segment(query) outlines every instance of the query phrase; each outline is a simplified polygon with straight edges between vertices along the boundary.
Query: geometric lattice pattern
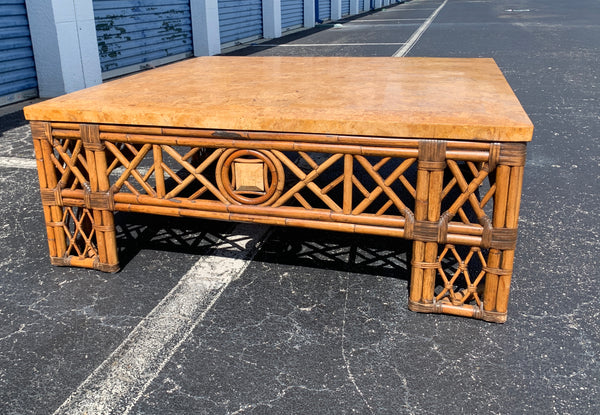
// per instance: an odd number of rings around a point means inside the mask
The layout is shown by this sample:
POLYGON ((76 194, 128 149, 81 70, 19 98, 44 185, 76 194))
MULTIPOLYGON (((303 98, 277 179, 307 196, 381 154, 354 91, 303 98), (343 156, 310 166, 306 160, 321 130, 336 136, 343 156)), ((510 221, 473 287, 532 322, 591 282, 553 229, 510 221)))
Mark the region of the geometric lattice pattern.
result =
POLYGON ((51 160, 59 174, 59 178, 63 188, 72 189, 81 189, 89 183, 88 163, 85 157, 85 153, 83 148, 82 141, 68 138, 62 139, 53 139, 53 151, 51 155, 51 160))
POLYGON ((489 173, 489 168, 488 163, 482 163, 478 165, 473 162, 467 162, 461 165, 453 160, 447 160, 447 170, 450 176, 447 181, 442 192, 442 201, 446 201, 449 206, 446 211, 446 215, 453 218, 457 213, 462 223, 469 224, 473 223, 474 219, 481 224, 489 218, 484 208, 493 197, 495 193, 496 187, 493 183, 482 197, 478 193, 489 173))
POLYGON ((436 293, 436 301, 449 301, 452 305, 473 304, 479 307, 483 304, 480 296, 482 291, 480 285, 486 273, 486 261, 484 255, 479 247, 471 247, 466 254, 461 255, 454 245, 447 244, 443 249, 438 258, 438 274, 441 280, 441 284, 436 293))
MULTIPOLYGON (((266 154, 276 166, 271 174, 284 176, 274 178, 270 181, 285 180, 285 188, 280 194, 262 205, 277 207, 284 206, 300 207, 308 210, 323 209, 338 213, 358 215, 365 213, 377 216, 387 215, 402 216, 407 211, 411 211, 414 205, 416 179, 415 170, 416 158, 402 159, 387 157, 369 157, 354 155, 299 152, 284 152, 273 150, 259 150, 261 154, 266 154), (348 171, 353 173, 346 179, 348 171)), ((215 149, 207 150, 196 147, 189 148, 167 145, 137 145, 106 142, 107 153, 111 155, 107 169, 114 193, 123 192, 163 199, 198 200, 220 201, 226 204, 245 204, 237 200, 232 200, 218 183, 224 181, 226 173, 216 168, 226 149, 215 149)), ((227 178, 234 183, 235 177, 227 178)))
POLYGON ((98 255, 97 249, 95 243, 95 235, 94 220, 92 214, 88 209, 76 207, 64 207, 63 213, 62 227, 65 233, 67 243, 66 254, 82 258, 91 258, 98 255))

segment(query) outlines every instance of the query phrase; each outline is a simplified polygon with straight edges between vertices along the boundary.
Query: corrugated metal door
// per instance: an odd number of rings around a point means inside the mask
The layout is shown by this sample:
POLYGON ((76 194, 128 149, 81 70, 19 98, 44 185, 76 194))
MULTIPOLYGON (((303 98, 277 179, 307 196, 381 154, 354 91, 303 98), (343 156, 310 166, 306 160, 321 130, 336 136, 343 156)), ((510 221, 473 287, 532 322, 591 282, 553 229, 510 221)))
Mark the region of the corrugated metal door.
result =
POLYGON ((93 0, 94 11, 101 64, 104 78, 131 72, 151 66, 179 60, 192 55, 193 51, 189 0, 93 0))
POLYGON ((28 22, 24 0, 2 0, 0 4, 0 105, 4 105, 21 100, 37 97, 37 81, 28 22))
POLYGON ((358 3, 358 12, 367 10, 367 7, 365 7, 365 2, 369 0, 359 0, 358 3))
POLYGON ((330 20, 331 18, 331 0, 318 0, 317 7, 318 5, 318 20, 323 21, 330 20))
POLYGON ((296 28, 302 27, 304 23, 304 0, 281 0, 281 15, 282 31, 288 30, 296 28))
POLYGON ((219 24, 222 48, 245 42, 261 38, 263 37, 262 13, 262 0, 218 0, 219 24))
POLYGON ((350 0, 342 0, 341 3, 341 15, 344 16, 349 15, 350 13, 350 0))

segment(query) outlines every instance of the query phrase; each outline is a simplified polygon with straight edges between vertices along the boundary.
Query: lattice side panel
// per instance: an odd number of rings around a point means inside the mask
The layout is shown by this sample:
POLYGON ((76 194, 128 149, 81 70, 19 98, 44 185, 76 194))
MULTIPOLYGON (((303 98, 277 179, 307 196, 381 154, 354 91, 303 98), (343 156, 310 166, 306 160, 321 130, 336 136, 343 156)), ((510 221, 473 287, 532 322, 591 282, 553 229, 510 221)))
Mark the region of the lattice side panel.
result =
POLYGON ((74 190, 85 189, 89 184, 90 177, 88 163, 86 159, 86 154, 82 140, 76 137, 72 137, 66 136, 54 130, 52 134, 52 138, 50 142, 52 149, 50 156, 50 161, 56 170, 57 174, 58 184, 61 189, 67 189, 74 190))
POLYGON ((136 145, 127 143, 113 143, 105 142, 107 158, 107 172, 114 191, 119 192, 131 193, 137 195, 145 195, 156 196, 153 153, 151 144, 136 145))
POLYGON ((227 202, 217 187, 215 176, 216 165, 219 158, 225 150, 223 149, 210 150, 198 147, 184 147, 161 145, 156 145, 154 151, 155 173, 157 177, 157 189, 158 197, 167 199, 176 198, 188 200, 216 200, 227 202))
POLYGON ((335 212, 355 215, 368 214, 379 216, 402 216, 408 211, 412 212, 414 205, 416 178, 416 159, 396 159, 388 157, 367 157, 356 155, 299 152, 294 154, 285 154, 277 151, 273 152, 285 167, 286 182, 284 194, 274 203, 274 206, 295 206, 310 209, 325 209, 335 212))
POLYGON ((89 258, 96 258, 98 254, 96 239, 95 222, 92 214, 89 209, 78 207, 63 207, 63 218, 60 224, 66 236, 66 245, 65 257, 73 256, 79 260, 83 260, 89 258))
POLYGON ((135 145, 127 143, 114 143, 106 142, 107 152, 110 156, 108 167, 108 172, 114 192, 130 193, 136 195, 145 195, 161 199, 204 200, 217 200, 226 201, 216 186, 215 173, 216 161, 224 149, 208 151, 203 148, 151 144, 135 145))
POLYGON ((487 180, 490 176, 488 163, 460 162, 448 159, 442 198, 442 215, 448 220, 453 220, 468 224, 479 224, 490 227, 493 207, 493 198, 495 191, 495 185, 487 180))
POLYGON ((482 295, 484 287, 484 277, 486 272, 487 266, 486 258, 487 254, 487 250, 483 250, 478 247, 455 246, 447 243, 443 248, 438 256, 437 277, 434 297, 436 302, 441 303, 448 303, 455 306, 461 306, 466 304, 475 306, 481 309, 483 302, 482 295))

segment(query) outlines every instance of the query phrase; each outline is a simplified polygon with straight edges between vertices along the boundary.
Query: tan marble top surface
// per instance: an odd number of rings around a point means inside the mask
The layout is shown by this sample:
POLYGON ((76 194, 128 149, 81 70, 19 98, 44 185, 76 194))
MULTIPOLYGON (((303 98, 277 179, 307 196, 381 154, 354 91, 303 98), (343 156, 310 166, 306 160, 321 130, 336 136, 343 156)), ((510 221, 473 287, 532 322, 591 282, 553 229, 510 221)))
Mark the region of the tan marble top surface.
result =
POLYGON ((505 141, 528 141, 532 138, 533 126, 493 59, 431 58, 267 57, 202 57, 184 61, 116 80, 26 107, 25 115, 28 120, 163 126, 239 130, 342 134, 372 136, 492 140, 505 141))

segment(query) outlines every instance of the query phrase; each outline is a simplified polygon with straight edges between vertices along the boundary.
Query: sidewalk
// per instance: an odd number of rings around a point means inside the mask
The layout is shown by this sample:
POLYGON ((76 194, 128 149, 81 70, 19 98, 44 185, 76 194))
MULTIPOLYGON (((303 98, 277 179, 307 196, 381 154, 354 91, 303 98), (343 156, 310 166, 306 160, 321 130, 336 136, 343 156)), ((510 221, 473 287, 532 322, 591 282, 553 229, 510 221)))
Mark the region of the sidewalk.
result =
POLYGON ((139 215, 117 215, 123 270, 116 274, 49 266, 46 242, 39 231, 44 227, 29 130, 19 115, 0 115, 0 264, 0 414, 89 413, 170 414, 442 414, 484 413, 595 414, 600 411, 600 308, 597 302, 600 195, 598 171, 600 120, 597 113, 599 68, 600 6, 593 0, 557 1, 417 0, 229 52, 233 55, 393 56, 411 42, 407 56, 494 57, 537 128, 529 146, 516 261, 507 323, 500 325, 449 316, 416 314, 406 310, 408 271, 406 252, 411 246, 403 241, 296 229, 272 229, 207 221, 152 218, 151 225, 139 215), (199 311, 189 322, 167 307, 185 284, 195 284, 215 271, 231 280, 215 287, 211 297, 180 296, 199 311), (262 237, 263 243, 251 262, 247 255, 262 237), (430 26, 415 36, 436 10, 430 26))

